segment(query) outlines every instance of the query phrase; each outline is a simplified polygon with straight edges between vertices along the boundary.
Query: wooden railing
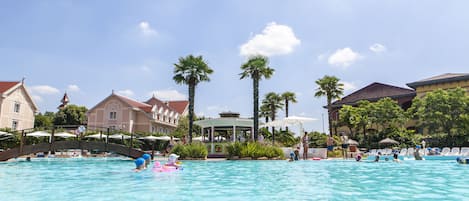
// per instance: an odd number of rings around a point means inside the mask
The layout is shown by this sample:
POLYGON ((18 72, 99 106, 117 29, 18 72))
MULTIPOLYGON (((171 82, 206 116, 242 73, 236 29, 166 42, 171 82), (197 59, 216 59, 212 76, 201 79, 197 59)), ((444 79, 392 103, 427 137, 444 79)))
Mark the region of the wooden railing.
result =
POLYGON ((11 149, 0 152, 0 161, 6 161, 12 158, 15 158, 26 155, 33 154, 40 152, 53 152, 57 150, 73 149, 90 150, 98 150, 106 152, 111 152, 125 156, 133 158, 137 158, 143 156, 144 152, 130 147, 119 144, 108 143, 102 142, 96 142, 80 141, 53 141, 50 143, 43 143, 32 145, 25 145, 11 149))

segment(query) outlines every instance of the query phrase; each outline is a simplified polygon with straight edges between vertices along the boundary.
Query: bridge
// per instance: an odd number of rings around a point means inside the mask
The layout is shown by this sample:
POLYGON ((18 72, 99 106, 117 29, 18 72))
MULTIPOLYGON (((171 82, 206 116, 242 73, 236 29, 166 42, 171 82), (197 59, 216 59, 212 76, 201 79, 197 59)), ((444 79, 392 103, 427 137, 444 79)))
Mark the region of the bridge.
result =
POLYGON ((100 142, 76 141, 54 141, 50 143, 43 143, 32 145, 26 145, 7 150, 0 152, 0 161, 6 161, 12 158, 18 158, 16 157, 32 154, 39 152, 46 152, 58 150, 72 149, 91 150, 98 150, 106 152, 111 152, 119 154, 125 156, 133 158, 137 158, 142 156, 145 152, 135 149, 119 144, 100 142))

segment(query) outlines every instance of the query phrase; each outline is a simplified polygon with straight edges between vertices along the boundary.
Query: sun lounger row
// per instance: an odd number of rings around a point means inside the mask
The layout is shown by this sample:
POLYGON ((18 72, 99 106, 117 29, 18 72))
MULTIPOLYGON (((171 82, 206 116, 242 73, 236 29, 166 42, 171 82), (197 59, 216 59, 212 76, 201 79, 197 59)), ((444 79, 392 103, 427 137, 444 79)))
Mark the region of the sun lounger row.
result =
MULTIPOLYGON (((441 152, 439 148, 425 149, 420 149, 419 151, 420 155, 432 155, 451 156, 469 156, 469 147, 460 147, 462 148, 456 147, 451 148, 447 147, 441 148, 441 152)), ((368 155, 375 155, 379 152, 383 155, 391 155, 392 153, 392 149, 371 149, 368 153, 368 155)), ((415 149, 413 148, 402 148, 399 152, 400 157, 401 156, 413 156, 415 149)))

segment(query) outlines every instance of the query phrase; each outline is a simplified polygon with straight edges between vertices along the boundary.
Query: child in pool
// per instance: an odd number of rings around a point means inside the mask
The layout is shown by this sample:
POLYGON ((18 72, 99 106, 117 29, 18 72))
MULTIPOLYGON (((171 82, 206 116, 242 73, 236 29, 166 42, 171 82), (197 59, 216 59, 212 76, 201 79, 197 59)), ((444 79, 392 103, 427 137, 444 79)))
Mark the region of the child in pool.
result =
POLYGON ((142 155, 142 157, 145 161, 144 169, 145 168, 146 169, 150 163, 151 161, 151 156, 150 155, 145 153, 145 154, 142 155))
POLYGON ((135 162, 136 168, 134 170, 135 172, 139 172, 143 170, 145 167, 144 168, 145 164, 145 160, 142 158, 138 158, 133 162, 135 162))
POLYGON ((178 161, 179 156, 175 154, 170 154, 168 160, 168 162, 164 165, 167 166, 173 166, 177 168, 178 168, 181 166, 177 164, 177 159, 178 161))

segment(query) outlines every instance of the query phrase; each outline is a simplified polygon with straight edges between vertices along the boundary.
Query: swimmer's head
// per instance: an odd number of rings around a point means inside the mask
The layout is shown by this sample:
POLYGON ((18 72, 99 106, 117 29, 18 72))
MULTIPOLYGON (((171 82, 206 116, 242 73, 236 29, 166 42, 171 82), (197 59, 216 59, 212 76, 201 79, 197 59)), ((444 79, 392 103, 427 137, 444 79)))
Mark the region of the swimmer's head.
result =
POLYGON ((145 154, 142 155, 142 157, 144 160, 148 160, 152 157, 150 155, 145 153, 145 154))
POLYGON ((178 158, 179 158, 179 156, 175 154, 170 154, 169 157, 169 159, 174 159, 174 160, 178 158))
POLYGON ((145 160, 142 158, 138 158, 133 162, 135 162, 136 168, 138 168, 142 166, 143 165, 144 165, 145 160))

